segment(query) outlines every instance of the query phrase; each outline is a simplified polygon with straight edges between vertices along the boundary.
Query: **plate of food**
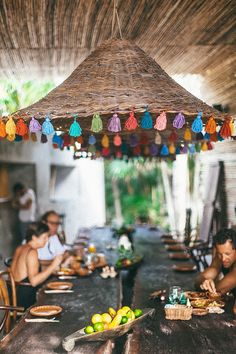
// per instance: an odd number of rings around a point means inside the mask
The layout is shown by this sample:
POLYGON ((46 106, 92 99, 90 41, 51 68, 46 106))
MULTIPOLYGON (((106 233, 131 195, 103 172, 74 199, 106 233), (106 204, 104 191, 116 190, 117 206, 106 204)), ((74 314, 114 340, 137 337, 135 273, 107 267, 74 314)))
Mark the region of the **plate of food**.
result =
POLYGON ((196 299, 198 300, 192 301, 191 302, 192 307, 197 308, 207 308, 209 304, 211 301, 208 299, 196 299))
POLYGON ((211 292, 207 292, 206 294, 209 299, 214 300, 221 300, 222 296, 223 295, 219 292, 214 292, 216 293, 211 292))
POLYGON ((62 311, 62 307, 54 305, 45 305, 41 306, 35 306, 30 309, 30 314, 34 316, 43 317, 48 317, 55 316, 61 313, 62 311))
POLYGON ((216 300, 218 301, 214 300, 215 301, 209 300, 207 307, 209 308, 214 307, 221 307, 221 308, 225 306, 225 302, 224 301, 216 300))
POLYGON ((76 273, 76 271, 75 270, 70 268, 63 267, 61 268, 53 274, 57 276, 66 275, 66 276, 69 275, 75 275, 76 273))
POLYGON ((185 296, 191 300, 203 299, 207 299, 207 293, 205 292, 201 292, 187 291, 186 293, 185 291, 185 296))
POLYGON ((122 336, 126 333, 137 324, 141 322, 146 318, 154 315, 156 309, 145 309, 143 310, 137 309, 133 311, 129 308, 125 306, 128 310, 126 314, 123 313, 121 314, 123 308, 116 312, 113 308, 114 314, 113 318, 110 314, 111 319, 107 320, 103 324, 102 319, 98 322, 93 321, 94 316, 101 317, 105 315, 108 317, 111 312, 101 315, 97 314, 92 317, 92 321, 95 323, 85 327, 64 338, 62 344, 64 349, 69 352, 73 350, 76 341, 106 341, 110 339, 122 336), (125 317, 126 318, 126 322, 122 319, 125 317), (135 314, 135 313, 137 313, 137 318, 135 314))
POLYGON ((72 289, 73 285, 71 282, 50 282, 46 284, 47 289, 56 290, 67 290, 72 289))

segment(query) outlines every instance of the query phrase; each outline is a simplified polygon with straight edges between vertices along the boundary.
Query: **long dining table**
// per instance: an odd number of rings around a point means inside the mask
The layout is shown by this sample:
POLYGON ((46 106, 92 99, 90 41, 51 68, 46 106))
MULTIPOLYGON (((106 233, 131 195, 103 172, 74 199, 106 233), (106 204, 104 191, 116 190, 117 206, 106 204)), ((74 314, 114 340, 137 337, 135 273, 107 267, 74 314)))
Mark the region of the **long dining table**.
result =
MULTIPOLYGON (((129 305, 140 308, 155 308, 155 314, 153 318, 146 321, 134 328, 132 332, 117 340, 105 342, 83 343, 77 343, 72 353, 91 354, 185 354, 230 354, 236 352, 236 318, 232 313, 232 299, 226 304, 225 313, 221 314, 209 314, 203 317, 194 316, 188 321, 171 321, 165 319, 164 304, 157 300, 151 300, 149 297, 152 292, 159 289, 167 289, 172 285, 179 285, 184 290, 192 290, 196 273, 177 273, 172 270, 172 266, 176 261, 171 261, 165 248, 160 239, 161 231, 157 230, 151 230, 147 227, 139 227, 134 237, 135 249, 137 253, 144 255, 144 260, 140 267, 134 272, 121 272, 118 278, 106 280, 102 279, 97 271, 89 277, 73 280, 73 293, 67 294, 45 294, 43 287, 39 293, 37 304, 56 304, 63 307, 63 312, 58 318, 60 322, 56 323, 26 323, 23 317, 19 322, 0 344, 0 353, 12 354, 17 353, 27 354, 38 353, 65 353, 61 344, 64 337, 85 326, 92 314, 105 312, 109 306, 116 308, 122 305, 129 305)), ((108 228, 94 230, 92 239, 97 246, 99 251, 104 251, 108 260, 113 263, 117 256, 116 251, 106 251, 105 246, 114 241, 108 228)), ((30 317, 27 312, 26 317, 30 317)))

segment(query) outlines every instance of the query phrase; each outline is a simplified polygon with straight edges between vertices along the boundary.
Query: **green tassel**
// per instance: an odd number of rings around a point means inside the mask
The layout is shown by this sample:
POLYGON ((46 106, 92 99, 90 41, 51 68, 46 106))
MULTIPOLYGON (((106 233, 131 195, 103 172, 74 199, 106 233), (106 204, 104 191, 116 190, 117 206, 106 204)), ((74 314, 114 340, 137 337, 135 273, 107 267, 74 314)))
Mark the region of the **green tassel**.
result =
POLYGON ((69 131, 69 135, 72 137, 78 137, 82 134, 82 130, 79 124, 76 119, 76 115, 74 118, 74 122, 71 125, 69 131))
POLYGON ((91 131, 96 133, 101 131, 103 129, 103 125, 102 120, 99 114, 97 113, 93 115, 93 117, 91 127, 91 131))

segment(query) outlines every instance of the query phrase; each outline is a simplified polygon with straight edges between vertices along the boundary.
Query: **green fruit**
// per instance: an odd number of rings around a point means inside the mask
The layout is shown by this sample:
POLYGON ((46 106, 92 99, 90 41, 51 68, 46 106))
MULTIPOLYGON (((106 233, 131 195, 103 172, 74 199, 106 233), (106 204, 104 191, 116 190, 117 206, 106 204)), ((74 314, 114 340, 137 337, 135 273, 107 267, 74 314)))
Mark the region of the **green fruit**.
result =
POLYGON ((121 323, 119 324, 124 324, 128 322, 128 320, 127 316, 123 316, 121 320, 121 323))
POLYGON ((84 331, 86 334, 90 334, 94 332, 94 330, 93 326, 89 325, 84 329, 84 331))
POLYGON ((98 322, 94 324, 93 327, 93 328, 95 332, 99 332, 104 330, 104 324, 102 322, 98 322))
POLYGON ((137 318, 143 315, 143 311, 140 309, 135 309, 134 312, 135 318, 137 318))

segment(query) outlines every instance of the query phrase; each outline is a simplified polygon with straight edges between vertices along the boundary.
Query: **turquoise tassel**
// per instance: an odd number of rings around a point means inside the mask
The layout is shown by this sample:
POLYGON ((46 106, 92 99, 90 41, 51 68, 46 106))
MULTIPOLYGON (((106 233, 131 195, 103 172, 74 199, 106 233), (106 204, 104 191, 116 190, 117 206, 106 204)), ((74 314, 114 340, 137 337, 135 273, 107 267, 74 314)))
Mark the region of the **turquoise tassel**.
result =
POLYGON ((74 116, 74 121, 71 125, 69 131, 69 135, 72 137, 77 137, 81 136, 82 132, 82 130, 79 124, 76 119, 77 116, 74 116))
POLYGON ((55 131, 53 126, 51 122, 49 117, 47 115, 44 122, 42 125, 42 134, 46 135, 50 135, 54 133, 55 131))
POLYGON ((200 133, 201 132, 203 128, 202 115, 204 113, 200 112, 199 112, 197 116, 193 122, 192 124, 192 128, 191 126, 193 132, 198 133, 200 133))
POLYGON ((93 117, 91 127, 91 131, 96 133, 102 131, 103 127, 102 119, 101 118, 99 114, 97 113, 93 115, 93 117))
POLYGON ((90 145, 94 145, 96 143, 96 139, 94 135, 90 135, 88 141, 88 142, 90 145))
POLYGON ((162 156, 168 156, 169 154, 169 150, 167 145, 165 144, 164 144, 161 149, 160 154, 162 156))
POLYGON ((153 128, 153 122, 151 114, 147 111, 146 110, 141 120, 141 127, 144 129, 149 129, 153 128))

